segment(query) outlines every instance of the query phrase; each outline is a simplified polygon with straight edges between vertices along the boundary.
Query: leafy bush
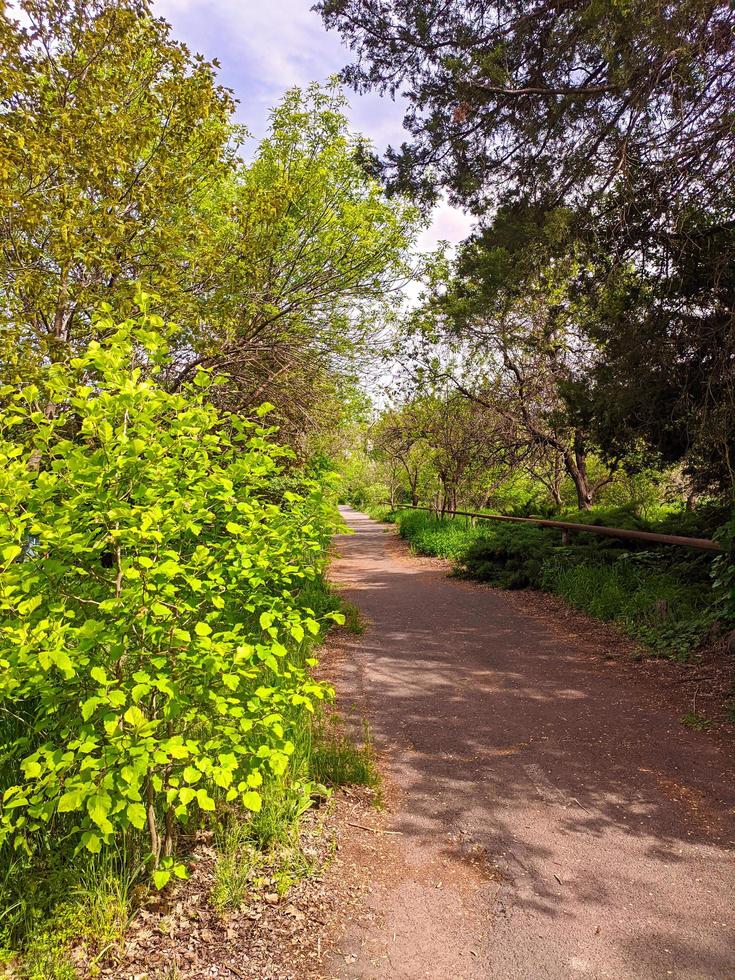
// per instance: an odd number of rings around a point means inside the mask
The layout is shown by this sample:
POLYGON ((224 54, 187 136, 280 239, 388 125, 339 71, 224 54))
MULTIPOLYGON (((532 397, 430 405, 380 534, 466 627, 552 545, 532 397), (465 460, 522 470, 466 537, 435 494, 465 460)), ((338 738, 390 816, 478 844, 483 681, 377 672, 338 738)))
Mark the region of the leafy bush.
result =
POLYGON ((521 525, 512 526, 500 525, 486 531, 486 536, 472 544, 458 562, 458 567, 464 575, 510 589, 539 587, 545 558, 550 554, 553 547, 551 534, 543 529, 521 525))
POLYGON ((290 733, 295 718, 328 692, 309 677, 308 643, 322 625, 304 599, 320 573, 334 517, 318 483, 306 479, 275 500, 271 490, 290 451, 272 442, 273 428, 217 411, 205 398, 211 378, 203 371, 185 391, 167 392, 156 379, 166 348, 160 319, 148 315, 116 325, 107 310, 96 326, 106 341, 93 344, 69 366, 52 365, 40 384, 2 391, 6 406, 0 415, 0 682, 2 806, 0 844, 32 855, 58 847, 96 852, 123 836, 146 835, 158 886, 183 869, 173 863, 177 827, 228 802, 258 813, 263 782, 286 771, 294 748, 290 733))
POLYGON ((627 555, 607 564, 591 561, 579 561, 575 555, 560 554, 545 562, 540 584, 544 588, 561 596, 571 604, 583 609, 599 619, 619 621, 628 633, 640 639, 658 651, 683 656, 703 638, 715 619, 711 591, 707 586, 687 583, 664 569, 648 566, 635 555, 627 555))

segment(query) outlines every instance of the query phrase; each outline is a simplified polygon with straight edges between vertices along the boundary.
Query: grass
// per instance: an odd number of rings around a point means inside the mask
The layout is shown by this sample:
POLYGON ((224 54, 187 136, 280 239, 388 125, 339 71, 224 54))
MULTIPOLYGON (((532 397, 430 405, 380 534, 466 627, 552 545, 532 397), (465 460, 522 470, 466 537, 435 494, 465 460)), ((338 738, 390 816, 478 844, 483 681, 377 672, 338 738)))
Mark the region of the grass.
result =
MULTIPOLYGON (((575 531, 569 544, 562 544, 560 534, 555 530, 523 525, 496 524, 479 521, 474 527, 467 518, 437 518, 425 512, 400 511, 396 519, 401 535, 420 553, 454 559, 459 574, 505 588, 538 588, 554 593, 598 619, 616 622, 630 635, 648 645, 657 654, 685 660, 717 624, 720 613, 710 577, 711 556, 671 547, 656 548, 575 531)), ((574 522, 655 529, 623 508, 565 514, 574 522)), ((717 518, 706 515, 699 527, 690 518, 685 533, 712 533, 706 526, 717 518)), ((661 526, 670 531, 677 530, 671 515, 666 515, 661 526)))
POLYGON ((216 909, 224 913, 242 907, 267 880, 279 895, 285 894, 295 883, 319 870, 320 862, 304 850, 300 830, 300 818, 316 799, 325 799, 330 791, 338 786, 359 785, 373 789, 375 803, 380 804, 380 775, 376 766, 368 726, 364 725, 364 740, 360 746, 344 731, 337 717, 323 714, 313 719, 296 744, 294 770, 306 775, 311 782, 312 794, 308 795, 294 788, 288 776, 264 785, 262 811, 246 816, 233 810, 230 817, 218 826, 215 835, 217 854, 211 900, 216 909))
POLYGON ((474 526, 469 518, 451 518, 439 519, 425 512, 413 511, 399 511, 396 522, 401 536, 406 539, 414 550, 420 553, 442 558, 459 559, 464 555, 470 545, 486 536, 487 528, 481 521, 474 526))
POLYGON ((4 893, 5 902, 1 924, 4 947, 0 956, 0 962, 12 962, 13 975, 24 980, 73 980, 79 975, 78 962, 94 963, 113 947, 121 943, 130 918, 135 875, 132 862, 118 852, 90 857, 80 869, 70 862, 30 867, 18 860, 5 868, 4 893))
POLYGON ((562 556, 547 561, 544 566, 541 582, 542 587, 559 595, 571 604, 602 620, 618 622, 629 635, 639 639, 658 652, 684 659, 713 625, 711 589, 699 583, 686 584, 676 575, 662 568, 645 567, 632 556, 620 558, 613 564, 597 564, 593 561, 573 562, 562 556))

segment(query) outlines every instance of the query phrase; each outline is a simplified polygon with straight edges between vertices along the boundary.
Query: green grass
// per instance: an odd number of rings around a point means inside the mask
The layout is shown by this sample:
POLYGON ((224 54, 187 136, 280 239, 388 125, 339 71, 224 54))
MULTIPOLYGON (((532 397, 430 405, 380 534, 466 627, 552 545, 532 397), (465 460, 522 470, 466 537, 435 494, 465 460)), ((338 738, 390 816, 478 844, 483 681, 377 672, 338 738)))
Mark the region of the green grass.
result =
POLYGON ((426 512, 420 511, 403 510, 398 513, 397 523, 401 536, 407 540, 416 552, 433 556, 454 559, 460 558, 472 543, 483 538, 487 532, 486 525, 479 521, 474 527, 469 519, 460 517, 439 519, 426 512))
POLYGON ((347 785, 368 787, 374 791, 373 800, 380 805, 380 775, 375 763, 373 747, 366 725, 362 745, 347 735, 336 717, 321 713, 303 728, 295 745, 293 772, 299 772, 311 781, 312 795, 306 795, 293 787, 291 775, 264 785, 262 811, 247 816, 236 810, 215 831, 217 852, 211 901, 218 910, 225 912, 242 907, 268 880, 279 894, 285 894, 294 883, 318 871, 319 863, 304 851, 301 838, 301 817, 315 800, 324 800, 334 788, 347 785))
POLYGON ((618 622, 629 635, 642 641, 657 652, 684 659, 713 625, 714 619, 711 590, 700 583, 685 583, 679 577, 664 569, 644 566, 635 560, 635 555, 620 558, 610 565, 590 561, 574 562, 570 556, 559 556, 545 561, 541 581, 542 587, 559 595, 571 604, 602 620, 618 622))
POLYGON ((87 859, 81 867, 69 861, 30 864, 18 858, 4 868, 3 890, 4 906, 0 925, 3 949, 0 953, 0 961, 13 962, 13 975, 26 980, 72 980, 78 976, 74 952, 83 952, 86 960, 94 963, 113 947, 121 943, 130 918, 135 877, 135 863, 119 853, 112 852, 87 859))

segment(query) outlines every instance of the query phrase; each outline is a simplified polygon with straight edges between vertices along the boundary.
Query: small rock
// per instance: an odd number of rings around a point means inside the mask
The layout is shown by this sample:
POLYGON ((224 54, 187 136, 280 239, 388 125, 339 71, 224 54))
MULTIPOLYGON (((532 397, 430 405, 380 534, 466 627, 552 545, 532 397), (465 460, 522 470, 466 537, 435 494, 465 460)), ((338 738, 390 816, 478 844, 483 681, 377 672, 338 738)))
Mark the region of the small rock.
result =
POLYGON ((279 903, 280 899, 278 894, 274 892, 266 893, 264 897, 265 902, 270 905, 275 905, 279 903))

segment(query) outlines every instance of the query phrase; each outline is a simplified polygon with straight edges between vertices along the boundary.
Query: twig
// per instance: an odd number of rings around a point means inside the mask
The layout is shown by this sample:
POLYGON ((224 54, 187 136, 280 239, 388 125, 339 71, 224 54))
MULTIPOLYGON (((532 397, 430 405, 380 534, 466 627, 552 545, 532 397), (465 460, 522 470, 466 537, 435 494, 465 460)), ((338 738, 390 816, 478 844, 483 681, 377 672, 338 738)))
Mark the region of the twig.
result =
POLYGON ((574 802, 584 810, 589 813, 592 812, 582 804, 581 803, 577 798, 571 797, 572 801, 574 802))

